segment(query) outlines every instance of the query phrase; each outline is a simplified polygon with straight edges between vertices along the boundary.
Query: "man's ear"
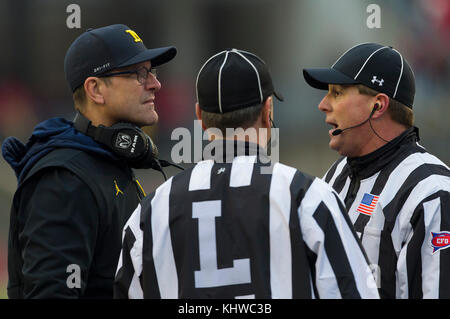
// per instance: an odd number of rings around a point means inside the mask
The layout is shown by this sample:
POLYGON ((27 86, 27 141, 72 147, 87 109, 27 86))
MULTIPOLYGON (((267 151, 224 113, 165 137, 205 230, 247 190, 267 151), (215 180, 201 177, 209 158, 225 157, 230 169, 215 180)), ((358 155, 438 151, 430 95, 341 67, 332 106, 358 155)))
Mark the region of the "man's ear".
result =
POLYGON ((371 118, 375 119, 378 118, 381 116, 388 110, 389 106, 389 98, 386 94, 380 93, 375 96, 375 101, 372 107, 377 109, 376 110, 371 118))
POLYGON ((96 104, 105 104, 105 98, 103 94, 103 89, 105 85, 105 84, 95 77, 89 77, 85 80, 84 84, 84 88, 86 93, 87 98, 91 100, 96 104))
POLYGON ((261 113, 262 117, 261 118, 261 122, 263 127, 269 128, 271 127, 272 109, 272 98, 273 97, 269 96, 264 103, 261 113))
POLYGON ((197 119, 201 121, 201 125, 203 130, 206 130, 207 129, 202 120, 202 111, 200 107, 199 108, 199 104, 198 101, 195 105, 195 110, 197 119))

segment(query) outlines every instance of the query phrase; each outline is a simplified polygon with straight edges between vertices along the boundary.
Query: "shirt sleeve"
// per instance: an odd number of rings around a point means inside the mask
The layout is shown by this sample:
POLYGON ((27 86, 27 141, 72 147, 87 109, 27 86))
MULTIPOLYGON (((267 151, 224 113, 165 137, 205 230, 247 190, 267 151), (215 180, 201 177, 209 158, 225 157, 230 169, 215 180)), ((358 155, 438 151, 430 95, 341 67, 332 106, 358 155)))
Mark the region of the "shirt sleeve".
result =
POLYGON ((140 280, 143 264, 142 257, 143 237, 143 233, 140 227, 141 209, 140 203, 129 219, 124 227, 123 234, 122 248, 118 263, 114 285, 114 299, 143 299, 143 291, 140 280))
MULTIPOLYGON (((400 249, 397 264, 397 298, 418 298, 431 299, 450 298, 450 276, 448 270, 450 266, 450 224, 450 184, 448 178, 445 190, 440 190, 433 194, 426 196, 415 208, 409 209, 414 198, 421 197, 414 192, 409 196, 414 196, 405 205, 400 213, 398 222, 404 231, 404 243, 400 249), (402 226, 402 219, 408 216, 407 224, 402 226)), ((421 191, 422 199, 426 193, 421 191)))
POLYGON ((39 175, 37 182, 24 185, 22 192, 18 211, 20 224, 19 241, 23 263, 22 269, 24 298, 77 298, 82 295, 85 290, 90 266, 93 258, 99 222, 97 213, 98 207, 93 195, 87 186, 74 174, 64 168, 52 168, 39 175))
POLYGON ((304 241, 309 251, 310 264, 312 268, 312 282, 316 298, 332 299, 343 298, 365 298, 378 299, 379 297, 375 281, 371 271, 364 251, 353 229, 343 204, 337 193, 332 190, 330 186, 320 179, 316 178, 307 191, 298 210, 299 218, 304 241))

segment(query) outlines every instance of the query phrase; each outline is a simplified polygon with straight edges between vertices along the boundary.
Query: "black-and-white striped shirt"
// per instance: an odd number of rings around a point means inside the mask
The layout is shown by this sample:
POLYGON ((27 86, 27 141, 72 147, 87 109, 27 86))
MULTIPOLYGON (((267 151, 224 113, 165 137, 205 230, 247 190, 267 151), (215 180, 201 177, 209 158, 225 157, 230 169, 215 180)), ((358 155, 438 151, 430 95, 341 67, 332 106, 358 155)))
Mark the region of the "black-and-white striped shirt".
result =
MULTIPOLYGON (((260 173, 263 165, 260 160, 265 155, 260 153, 259 157, 250 155, 228 157, 223 164, 210 158, 197 163, 194 168, 185 171, 171 178, 142 201, 125 226, 123 236, 123 247, 118 265, 114 290, 116 298, 360 298, 378 298, 376 284, 365 256, 339 196, 322 180, 308 176, 293 168, 279 163, 274 164, 271 174, 260 173)), ((248 154, 255 154, 256 145, 246 143, 248 154)))
POLYGON ((445 249, 450 246, 450 170, 441 160, 430 154, 417 143, 417 130, 414 128, 406 131, 401 135, 372 154, 359 158, 349 159, 342 157, 329 169, 324 178, 340 195, 345 202, 351 220, 357 233, 360 237, 375 273, 381 298, 450 298, 450 249, 445 249))

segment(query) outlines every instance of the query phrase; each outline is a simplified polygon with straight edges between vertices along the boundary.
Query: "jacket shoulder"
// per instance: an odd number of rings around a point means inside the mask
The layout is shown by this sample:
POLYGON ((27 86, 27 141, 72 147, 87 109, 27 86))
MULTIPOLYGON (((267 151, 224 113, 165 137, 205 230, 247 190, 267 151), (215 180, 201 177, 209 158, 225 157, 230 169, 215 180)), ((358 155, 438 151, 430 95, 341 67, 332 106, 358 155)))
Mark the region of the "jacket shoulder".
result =
POLYGON ((108 171, 121 171, 120 167, 111 160, 108 160, 103 157, 85 152, 77 149, 61 148, 52 151, 38 161, 28 173, 22 183, 26 180, 30 178, 39 171, 46 168, 55 167, 61 167, 69 170, 84 180, 89 180, 91 179, 100 172, 108 173, 108 171))

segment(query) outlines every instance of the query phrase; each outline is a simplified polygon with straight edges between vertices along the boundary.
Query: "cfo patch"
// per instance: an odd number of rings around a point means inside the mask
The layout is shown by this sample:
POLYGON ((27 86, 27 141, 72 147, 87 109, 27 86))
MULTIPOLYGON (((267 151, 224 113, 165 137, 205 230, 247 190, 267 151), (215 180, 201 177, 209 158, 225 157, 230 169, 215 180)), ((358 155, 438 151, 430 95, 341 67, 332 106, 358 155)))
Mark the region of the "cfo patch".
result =
POLYGON ((445 231, 437 233, 431 232, 432 237, 431 240, 431 246, 433 249, 433 254, 442 249, 446 249, 446 248, 450 247, 450 232, 446 231, 445 231))

